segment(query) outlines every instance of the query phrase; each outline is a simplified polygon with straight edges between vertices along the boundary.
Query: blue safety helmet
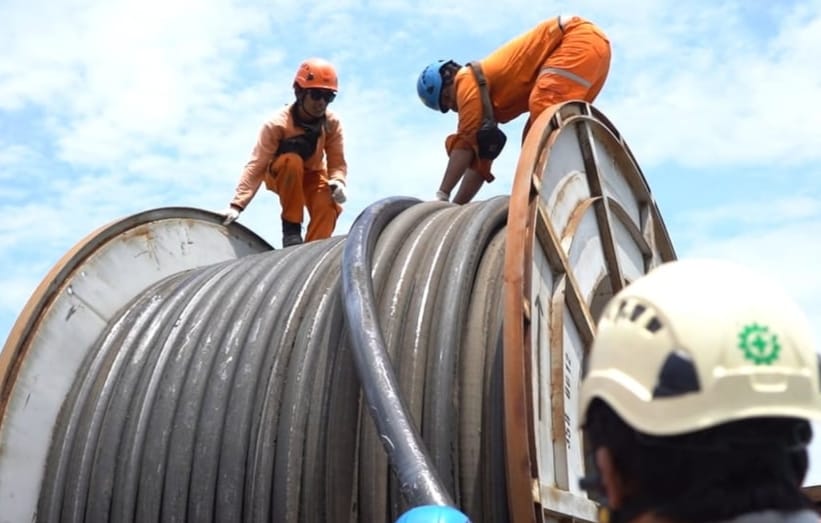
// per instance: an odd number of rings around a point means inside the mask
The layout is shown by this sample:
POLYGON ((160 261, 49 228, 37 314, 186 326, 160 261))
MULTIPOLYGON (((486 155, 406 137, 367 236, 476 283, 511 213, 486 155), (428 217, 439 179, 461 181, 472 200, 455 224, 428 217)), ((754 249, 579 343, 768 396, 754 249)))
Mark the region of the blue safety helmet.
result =
POLYGON ((416 507, 404 513, 395 523, 470 523, 469 518, 464 514, 455 508, 450 506, 428 505, 416 507))
POLYGON ((446 113, 449 108, 443 108, 440 103, 443 84, 443 79, 441 73, 441 69, 446 65, 453 62, 447 60, 438 60, 426 66, 419 77, 417 83, 417 89, 418 95, 423 103, 429 108, 446 113))

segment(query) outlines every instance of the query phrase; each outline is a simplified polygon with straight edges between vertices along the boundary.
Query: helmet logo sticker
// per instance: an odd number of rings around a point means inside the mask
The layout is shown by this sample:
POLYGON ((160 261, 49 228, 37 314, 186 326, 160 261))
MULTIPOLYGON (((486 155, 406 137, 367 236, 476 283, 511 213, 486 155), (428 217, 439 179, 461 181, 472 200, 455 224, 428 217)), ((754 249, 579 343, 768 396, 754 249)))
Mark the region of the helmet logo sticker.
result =
POLYGON ((751 361, 757 365, 771 365, 779 358, 781 347, 776 334, 771 333, 768 327, 753 323, 743 327, 738 336, 739 338, 738 346, 743 352, 746 359, 751 361))

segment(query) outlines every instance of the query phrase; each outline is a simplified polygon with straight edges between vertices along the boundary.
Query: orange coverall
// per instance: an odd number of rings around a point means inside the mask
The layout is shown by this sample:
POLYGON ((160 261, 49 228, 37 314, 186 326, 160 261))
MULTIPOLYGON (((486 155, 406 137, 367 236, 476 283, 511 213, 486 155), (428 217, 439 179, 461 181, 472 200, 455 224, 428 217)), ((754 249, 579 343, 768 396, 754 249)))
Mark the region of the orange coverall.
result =
MULTIPOLYGON (((500 123, 507 123, 527 111, 531 112, 525 128, 525 134, 531 123, 549 106, 566 101, 576 99, 592 102, 600 92, 609 71, 611 53, 609 40, 602 30, 592 23, 578 16, 568 17, 562 16, 546 20, 533 29, 514 38, 479 62, 486 77, 495 119, 500 123)), ((457 132, 447 137, 445 144, 448 155, 454 149, 473 149, 474 157, 471 167, 489 183, 495 178, 490 173, 492 161, 478 158, 476 135, 482 120, 482 105, 478 86, 470 67, 464 66, 456 74, 454 80, 458 119, 457 132)))
POLYGON ((255 195, 263 181, 268 189, 278 194, 282 209, 281 218, 294 223, 303 223, 303 210, 306 206, 310 218, 305 238, 305 242, 331 237, 342 207, 333 200, 328 184, 329 179, 338 179, 346 183, 347 169, 344 153, 342 128, 338 117, 331 111, 326 109, 325 120, 313 154, 304 161, 295 151, 276 155, 281 141, 305 133, 304 129, 294 120, 294 105, 289 105, 266 121, 261 128, 250 158, 244 168, 230 204, 243 210, 255 195))

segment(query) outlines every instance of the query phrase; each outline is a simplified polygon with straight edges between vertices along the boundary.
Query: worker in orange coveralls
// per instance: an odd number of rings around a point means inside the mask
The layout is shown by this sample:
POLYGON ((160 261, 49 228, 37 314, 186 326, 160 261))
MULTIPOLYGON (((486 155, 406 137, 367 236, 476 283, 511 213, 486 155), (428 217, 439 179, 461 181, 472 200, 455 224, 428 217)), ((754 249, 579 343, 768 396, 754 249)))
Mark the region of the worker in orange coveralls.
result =
POLYGON ((342 125, 336 115, 327 108, 338 92, 338 78, 334 67, 324 59, 312 58, 301 63, 294 78, 295 102, 277 113, 263 124, 249 160, 243 170, 229 207, 220 213, 225 217, 223 224, 232 223, 252 200, 263 181, 268 189, 278 194, 282 210, 282 246, 287 247, 302 243, 303 208, 307 207, 310 220, 306 232, 305 241, 328 238, 333 232, 338 217, 347 198, 346 189, 347 168, 344 153, 342 125))
POLYGON ((417 92, 426 107, 446 113, 449 109, 459 113, 457 133, 448 136, 445 145, 449 160, 436 199, 448 202, 452 190, 462 178, 461 186, 452 202, 462 204, 470 201, 485 182, 492 183, 491 165, 505 144, 506 138, 496 124, 508 122, 529 110, 529 118, 524 128, 523 141, 530 126, 543 111, 552 105, 574 99, 592 102, 600 92, 609 71, 611 52, 609 40, 602 30, 589 21, 577 16, 559 16, 544 21, 531 30, 513 38, 481 61, 475 62, 477 71, 470 64, 463 66, 451 60, 437 60, 426 67, 418 77, 417 92), (484 76, 485 88, 480 88, 480 76, 484 76), (483 99, 483 90, 487 94, 486 103, 483 99))

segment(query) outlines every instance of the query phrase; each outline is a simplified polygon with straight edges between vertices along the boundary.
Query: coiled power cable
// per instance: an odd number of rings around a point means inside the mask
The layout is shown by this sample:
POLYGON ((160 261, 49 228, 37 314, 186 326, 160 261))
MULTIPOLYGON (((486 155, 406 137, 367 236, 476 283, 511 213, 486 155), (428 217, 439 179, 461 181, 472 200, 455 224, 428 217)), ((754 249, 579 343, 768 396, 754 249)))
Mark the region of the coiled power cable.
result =
POLYGON ((89 353, 60 411, 49 454, 37 512, 39 521, 227 521, 323 522, 328 521, 389 521, 415 504, 454 504, 476 521, 507 521, 501 418, 500 358, 502 273, 507 196, 461 206, 396 198, 379 201, 364 211, 348 235, 248 256, 170 275, 141 292, 112 320, 89 353))

